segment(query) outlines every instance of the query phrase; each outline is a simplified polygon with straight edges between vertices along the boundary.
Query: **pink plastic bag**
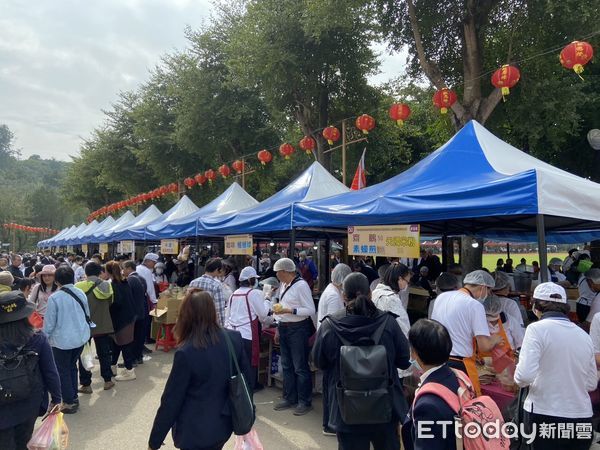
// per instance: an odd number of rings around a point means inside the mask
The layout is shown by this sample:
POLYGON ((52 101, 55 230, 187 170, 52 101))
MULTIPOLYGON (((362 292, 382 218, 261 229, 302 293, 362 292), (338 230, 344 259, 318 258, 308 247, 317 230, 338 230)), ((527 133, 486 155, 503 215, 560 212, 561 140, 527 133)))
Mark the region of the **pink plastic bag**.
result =
POLYGON ((248 434, 241 436, 236 436, 234 450, 263 450, 263 446, 254 427, 248 434))
POLYGON ((40 426, 36 429, 27 445, 28 450, 49 450, 53 443, 53 433, 58 414, 51 414, 42 421, 40 426))

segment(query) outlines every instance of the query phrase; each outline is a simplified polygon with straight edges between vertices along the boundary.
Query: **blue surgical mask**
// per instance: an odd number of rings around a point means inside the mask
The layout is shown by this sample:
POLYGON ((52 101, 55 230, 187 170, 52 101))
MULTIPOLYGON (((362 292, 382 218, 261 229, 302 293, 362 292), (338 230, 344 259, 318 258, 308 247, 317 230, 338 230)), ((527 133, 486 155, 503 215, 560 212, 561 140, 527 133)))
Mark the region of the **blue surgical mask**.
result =
POLYGON ((410 359, 409 361, 412 366, 414 367, 415 371, 419 373, 423 373, 424 371, 416 359, 410 359))

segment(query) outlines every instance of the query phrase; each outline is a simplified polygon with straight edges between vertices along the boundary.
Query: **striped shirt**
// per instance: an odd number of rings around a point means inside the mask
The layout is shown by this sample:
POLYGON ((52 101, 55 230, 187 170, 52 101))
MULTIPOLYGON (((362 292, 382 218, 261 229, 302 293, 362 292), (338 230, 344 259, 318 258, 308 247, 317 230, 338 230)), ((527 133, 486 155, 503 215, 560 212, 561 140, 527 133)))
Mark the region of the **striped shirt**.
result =
POLYGON ((226 300, 224 296, 221 282, 216 278, 205 274, 190 283, 189 287, 199 288, 210 293, 214 301, 217 314, 217 318, 221 326, 224 326, 225 322, 225 312, 226 300))

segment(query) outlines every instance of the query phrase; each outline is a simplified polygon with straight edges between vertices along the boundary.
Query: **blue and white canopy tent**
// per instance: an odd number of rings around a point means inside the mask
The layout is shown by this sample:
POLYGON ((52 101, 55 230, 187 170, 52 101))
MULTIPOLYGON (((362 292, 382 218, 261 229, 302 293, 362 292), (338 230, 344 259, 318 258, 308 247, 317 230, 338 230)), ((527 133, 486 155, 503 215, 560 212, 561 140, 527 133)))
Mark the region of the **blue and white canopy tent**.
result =
POLYGON ((60 246, 69 245, 67 242, 79 233, 83 232, 87 226, 87 224, 86 223, 82 223, 74 229, 68 233, 67 233, 60 238, 55 240, 52 245, 60 246))
POLYGON ((102 221, 96 229, 88 233, 86 232, 83 236, 79 238, 79 244, 95 244, 100 242, 99 239, 103 232, 104 232, 114 225, 116 221, 112 216, 108 216, 102 221))
POLYGON ((73 226, 70 226, 72 227, 67 227, 65 228, 55 235, 47 239, 38 242, 38 246, 39 248, 52 246, 54 241, 60 238, 71 231, 72 231, 77 227, 73 226))
POLYGON ((225 191, 213 200, 190 215, 180 219, 174 220, 167 224, 162 228, 150 233, 154 239, 191 237, 197 235, 197 226, 198 220, 204 217, 213 215, 222 214, 238 213, 254 206, 258 204, 258 201, 248 194, 237 182, 233 182, 225 191))
POLYGON ((82 236, 95 232, 94 231, 98 228, 100 224, 98 221, 95 220, 90 223, 83 229, 77 233, 73 234, 67 239, 65 241, 63 245, 78 245, 82 236))
POLYGON ((256 205, 243 211, 212 215, 198 218, 196 234, 202 236, 220 236, 240 234, 268 234, 280 232, 290 232, 293 228, 293 205, 297 202, 306 202, 348 192, 348 188, 334 177, 318 162, 315 162, 290 184, 272 196, 256 205))
POLYGON ((116 231, 111 237, 112 241, 133 240, 144 240, 145 228, 148 224, 152 223, 162 216, 162 212, 154 205, 150 205, 148 208, 138 215, 132 223, 128 224, 126 228, 120 231, 116 231))
POLYGON ((106 242, 113 242, 112 236, 116 233, 123 230, 128 228, 128 226, 136 220, 136 216, 134 215, 132 211, 128 210, 120 217, 115 222, 112 226, 105 230, 99 238, 99 242, 105 243, 106 242))
POLYGON ((600 185, 549 165, 519 150, 498 138, 475 121, 471 121, 442 147, 406 171, 388 180, 361 190, 319 200, 295 204, 293 208, 293 226, 298 229, 320 227, 327 228, 332 227, 343 228, 350 226, 420 223, 424 233, 443 235, 475 235, 488 237, 488 233, 502 232, 517 235, 524 233, 535 233, 540 249, 546 249, 545 233, 571 233, 579 231, 600 231, 600 185))
POLYGON ((144 235, 140 240, 153 240, 157 239, 154 234, 174 222, 189 216, 198 210, 198 206, 193 203, 190 198, 184 195, 174 206, 158 218, 144 227, 144 235))

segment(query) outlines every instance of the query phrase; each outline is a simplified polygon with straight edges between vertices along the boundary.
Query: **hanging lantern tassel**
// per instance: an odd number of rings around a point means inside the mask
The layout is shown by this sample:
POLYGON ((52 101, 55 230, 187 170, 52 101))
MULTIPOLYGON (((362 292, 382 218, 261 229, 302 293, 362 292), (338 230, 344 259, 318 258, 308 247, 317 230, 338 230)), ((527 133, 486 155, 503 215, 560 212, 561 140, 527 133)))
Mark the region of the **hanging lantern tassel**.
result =
POLYGON ((581 74, 584 70, 584 66, 593 58, 593 47, 588 43, 584 41, 574 41, 563 48, 559 56, 559 59, 564 68, 571 69, 583 80, 581 74))

